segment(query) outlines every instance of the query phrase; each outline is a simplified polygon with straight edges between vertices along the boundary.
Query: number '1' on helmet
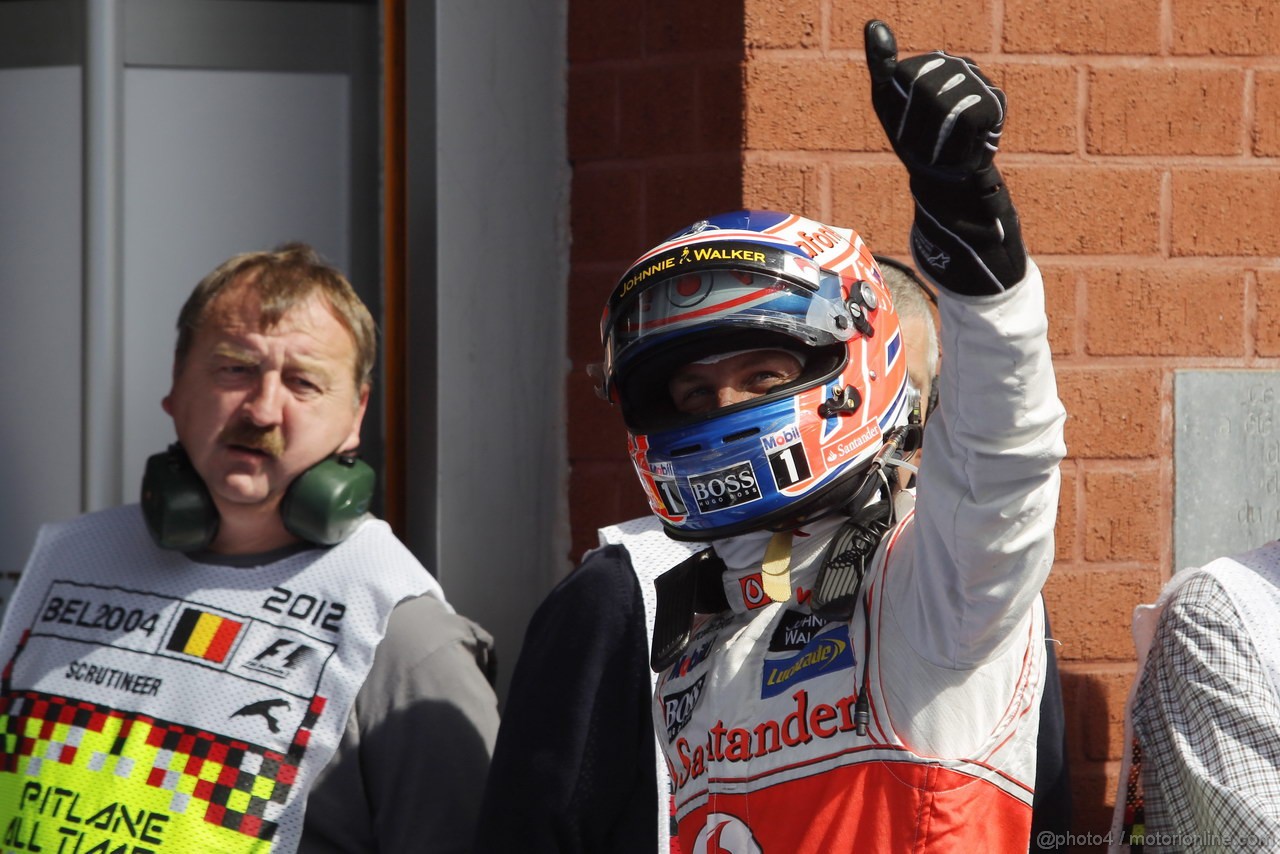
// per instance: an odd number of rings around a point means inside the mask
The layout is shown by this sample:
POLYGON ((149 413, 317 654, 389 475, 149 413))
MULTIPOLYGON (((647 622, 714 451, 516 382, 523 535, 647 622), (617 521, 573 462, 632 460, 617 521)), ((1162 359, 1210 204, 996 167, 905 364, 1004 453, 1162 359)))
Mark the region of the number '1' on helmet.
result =
POLYGON ((638 257, 614 287, 602 319, 604 393, 619 405, 628 430, 630 455, 652 509, 672 536, 682 539, 712 539, 759 529, 786 529, 816 517, 847 499, 891 428, 906 423, 911 408, 902 335, 892 301, 870 251, 854 231, 775 211, 740 211, 703 219, 638 257), (762 348, 795 354, 802 366, 798 377, 749 400, 695 414, 678 411, 667 385, 677 369, 694 362, 762 348))

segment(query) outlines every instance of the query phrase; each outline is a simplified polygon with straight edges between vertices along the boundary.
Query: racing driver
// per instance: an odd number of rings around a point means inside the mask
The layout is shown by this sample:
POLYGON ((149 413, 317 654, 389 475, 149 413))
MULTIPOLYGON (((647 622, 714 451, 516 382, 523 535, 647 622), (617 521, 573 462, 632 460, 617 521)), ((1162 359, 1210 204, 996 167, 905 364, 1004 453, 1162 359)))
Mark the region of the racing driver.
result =
POLYGON ((870 21, 865 38, 875 111, 908 175, 916 209, 910 240, 916 264, 937 289, 946 358, 914 495, 902 463, 920 443, 919 397, 908 382, 900 323, 871 252, 856 232, 785 213, 745 211, 709 218, 678 233, 638 258, 615 287, 603 316, 604 390, 618 405, 628 430, 631 457, 662 532, 615 527, 592 558, 631 564, 645 589, 656 575, 651 662, 658 674, 653 716, 672 782, 680 848, 687 852, 1028 850, 1040 698, 1045 678, 1044 619, 1040 591, 1051 565, 1064 418, 1050 362, 1040 273, 1026 254, 1016 213, 994 160, 1005 117, 1005 98, 969 60, 937 52, 898 62, 893 34, 884 22, 870 21))

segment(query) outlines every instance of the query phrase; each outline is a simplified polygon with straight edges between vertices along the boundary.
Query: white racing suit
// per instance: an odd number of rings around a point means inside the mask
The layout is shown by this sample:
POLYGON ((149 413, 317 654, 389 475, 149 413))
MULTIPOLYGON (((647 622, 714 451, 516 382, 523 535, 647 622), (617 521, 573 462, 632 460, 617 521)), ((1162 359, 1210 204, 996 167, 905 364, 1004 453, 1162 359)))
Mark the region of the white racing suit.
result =
POLYGON ((1040 273, 1030 262, 1025 280, 999 296, 967 297, 941 293, 943 348, 940 407, 930 420, 914 511, 906 510, 869 561, 860 604, 849 622, 822 623, 807 606, 824 551, 841 520, 824 520, 798 533, 792 563, 792 601, 771 602, 760 586, 760 565, 770 533, 757 532, 714 544, 729 569, 722 575, 730 611, 696 618, 692 639, 678 662, 658 678, 653 711, 674 785, 680 844, 685 854, 712 852, 783 854, 824 851, 1007 852, 1028 849, 1040 699, 1044 677, 1044 621, 1039 592, 1052 563, 1064 415, 1051 367, 1040 273), (862 685, 868 692, 869 726, 864 736, 855 731, 855 703, 862 685))

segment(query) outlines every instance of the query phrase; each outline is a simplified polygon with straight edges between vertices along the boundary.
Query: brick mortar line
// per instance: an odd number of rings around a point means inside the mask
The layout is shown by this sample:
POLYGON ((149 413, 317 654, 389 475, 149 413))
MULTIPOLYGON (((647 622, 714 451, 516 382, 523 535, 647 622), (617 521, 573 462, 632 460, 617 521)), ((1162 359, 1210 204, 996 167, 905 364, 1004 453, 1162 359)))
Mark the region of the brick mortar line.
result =
POLYGON ((1173 56, 1174 38, 1173 16, 1172 5, 1174 0, 1162 0, 1159 11, 1158 30, 1159 49, 1162 55, 1173 56))
POLYGON ((1153 254, 1060 254, 1035 252, 1034 256, 1037 263, 1042 269, 1046 266, 1058 268, 1086 268, 1099 267, 1110 269, 1129 267, 1134 268, 1149 268, 1148 261, 1158 259, 1161 268, 1171 267, 1184 270, 1209 269, 1238 266, 1251 269, 1256 268, 1268 269, 1280 265, 1280 256, 1175 256, 1167 259, 1153 254))
POLYGON ((1173 231, 1173 184, 1172 166, 1159 172, 1158 229, 1158 236, 1157 240, 1161 255, 1166 259, 1173 257, 1174 236, 1173 231))
MULTIPOLYGON (((741 165, 742 150, 738 148, 728 148, 716 151, 670 154, 648 154, 631 158, 612 158, 596 160, 579 161, 571 164, 575 176, 593 177, 613 173, 631 173, 643 178, 650 170, 681 166, 696 167, 734 165, 741 165)), ((573 188, 570 195, 576 195, 579 189, 573 188)))
POLYGON ((1125 371, 1131 374, 1136 369, 1145 369, 1151 371, 1169 371, 1187 369, 1212 370, 1216 369, 1243 370, 1280 369, 1280 357, 1235 355, 1230 356, 1154 355, 1137 353, 1117 355, 1079 355, 1054 357, 1054 365, 1058 368, 1071 368, 1075 371, 1086 369, 1102 371, 1125 371))
MULTIPOLYGON (((957 51, 973 59, 980 65, 1031 65, 1049 67, 1071 66, 1113 68, 1135 67, 1178 68, 1197 66, 1208 68, 1280 68, 1280 56, 1275 54, 1147 53, 1076 53, 1041 51, 1010 52, 998 46, 990 51, 957 51)), ((812 47, 768 47, 745 47, 741 60, 747 64, 754 62, 802 61, 808 63, 855 64, 865 66, 865 50, 862 46, 836 47, 824 50, 812 47)), ((945 47, 905 48, 900 46, 900 58, 905 58, 945 47)), ((591 65, 601 65, 625 62, 621 60, 603 60, 591 65)), ((680 58, 702 57, 706 54, 680 54, 680 58)), ((584 67, 588 63, 578 63, 571 67, 584 67)), ((635 62, 642 67, 646 62, 635 62)))
MULTIPOLYGON (((1010 167, 1043 167, 1063 169, 1070 168, 1095 170, 1099 167, 1134 170, 1144 167, 1157 167, 1170 170, 1203 169, 1280 169, 1280 155, 1259 156, 1248 154, 1213 155, 1197 154, 1112 154, 1011 151, 1002 149, 999 155, 1001 164, 1010 167)), ((745 157, 780 162, 797 162, 818 160, 835 161, 834 165, 867 165, 896 166, 900 163, 890 150, 857 150, 833 148, 763 148, 758 146, 741 149, 745 157)), ((681 160, 696 155, 664 155, 666 159, 681 160)), ((585 166, 616 161, 588 161, 585 166)), ((712 152, 704 156, 717 157, 724 153, 712 152)), ((625 161, 623 165, 630 166, 638 161, 625 161)))
POLYGON ((1089 313, 1088 287, 1083 268, 1076 268, 1073 281, 1075 305, 1075 315, 1073 319, 1073 353, 1082 354, 1087 353, 1088 339, 1087 332, 1089 313))
POLYGON ((737 63, 743 61, 747 49, 745 43, 731 47, 711 49, 691 49, 687 51, 675 51, 637 57, 614 57, 599 59, 577 59, 568 58, 566 68, 570 71, 604 71, 615 73, 620 71, 643 70, 666 66, 685 66, 692 60, 697 64, 737 63))
POLYGON ((1083 159, 1089 155, 1089 139, 1088 118, 1092 92, 1091 79, 1088 67, 1081 65, 1077 71, 1076 147, 1075 155, 1083 159))
POLYGON ((991 29, 994 49, 1002 56, 1007 55, 1005 51, 1004 36, 1005 5, 1004 0, 993 0, 991 7, 992 18, 991 23, 991 29))
POLYGON ((1256 138, 1259 130, 1256 107, 1257 97, 1257 79, 1256 69, 1245 69, 1245 78, 1242 95, 1243 100, 1240 127, 1242 150, 1255 157, 1265 157, 1257 154, 1257 142, 1256 138))
MULTIPOLYGON (((1073 458, 1078 464, 1081 469, 1080 473, 1086 476, 1093 474, 1141 474, 1145 475, 1158 473, 1161 462, 1161 458, 1154 452, 1149 456, 1129 458, 1110 457, 1102 458, 1073 458)), ((1120 562, 1127 564, 1131 562, 1120 562)))
POLYGON ((1093 673, 1107 673, 1117 675, 1130 675, 1135 671, 1136 660, 1131 660, 1127 662, 1107 659, 1097 659, 1093 660, 1072 660, 1069 664, 1064 662, 1062 669, 1063 673, 1070 672, 1078 673, 1083 670, 1093 673))

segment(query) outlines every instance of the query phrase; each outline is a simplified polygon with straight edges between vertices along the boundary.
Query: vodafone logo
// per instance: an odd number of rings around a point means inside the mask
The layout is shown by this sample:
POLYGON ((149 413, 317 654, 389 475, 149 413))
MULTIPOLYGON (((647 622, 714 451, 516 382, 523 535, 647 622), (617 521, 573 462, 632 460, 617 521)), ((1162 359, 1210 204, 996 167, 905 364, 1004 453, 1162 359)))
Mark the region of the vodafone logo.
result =
POLYGON ((765 605, 769 601, 763 589, 760 573, 754 573, 739 580, 743 601, 749 609, 756 609, 765 605))
POLYGON ((718 813, 712 813, 708 815, 706 824, 696 838, 691 854, 763 854, 763 850, 746 824, 735 816, 718 813))

